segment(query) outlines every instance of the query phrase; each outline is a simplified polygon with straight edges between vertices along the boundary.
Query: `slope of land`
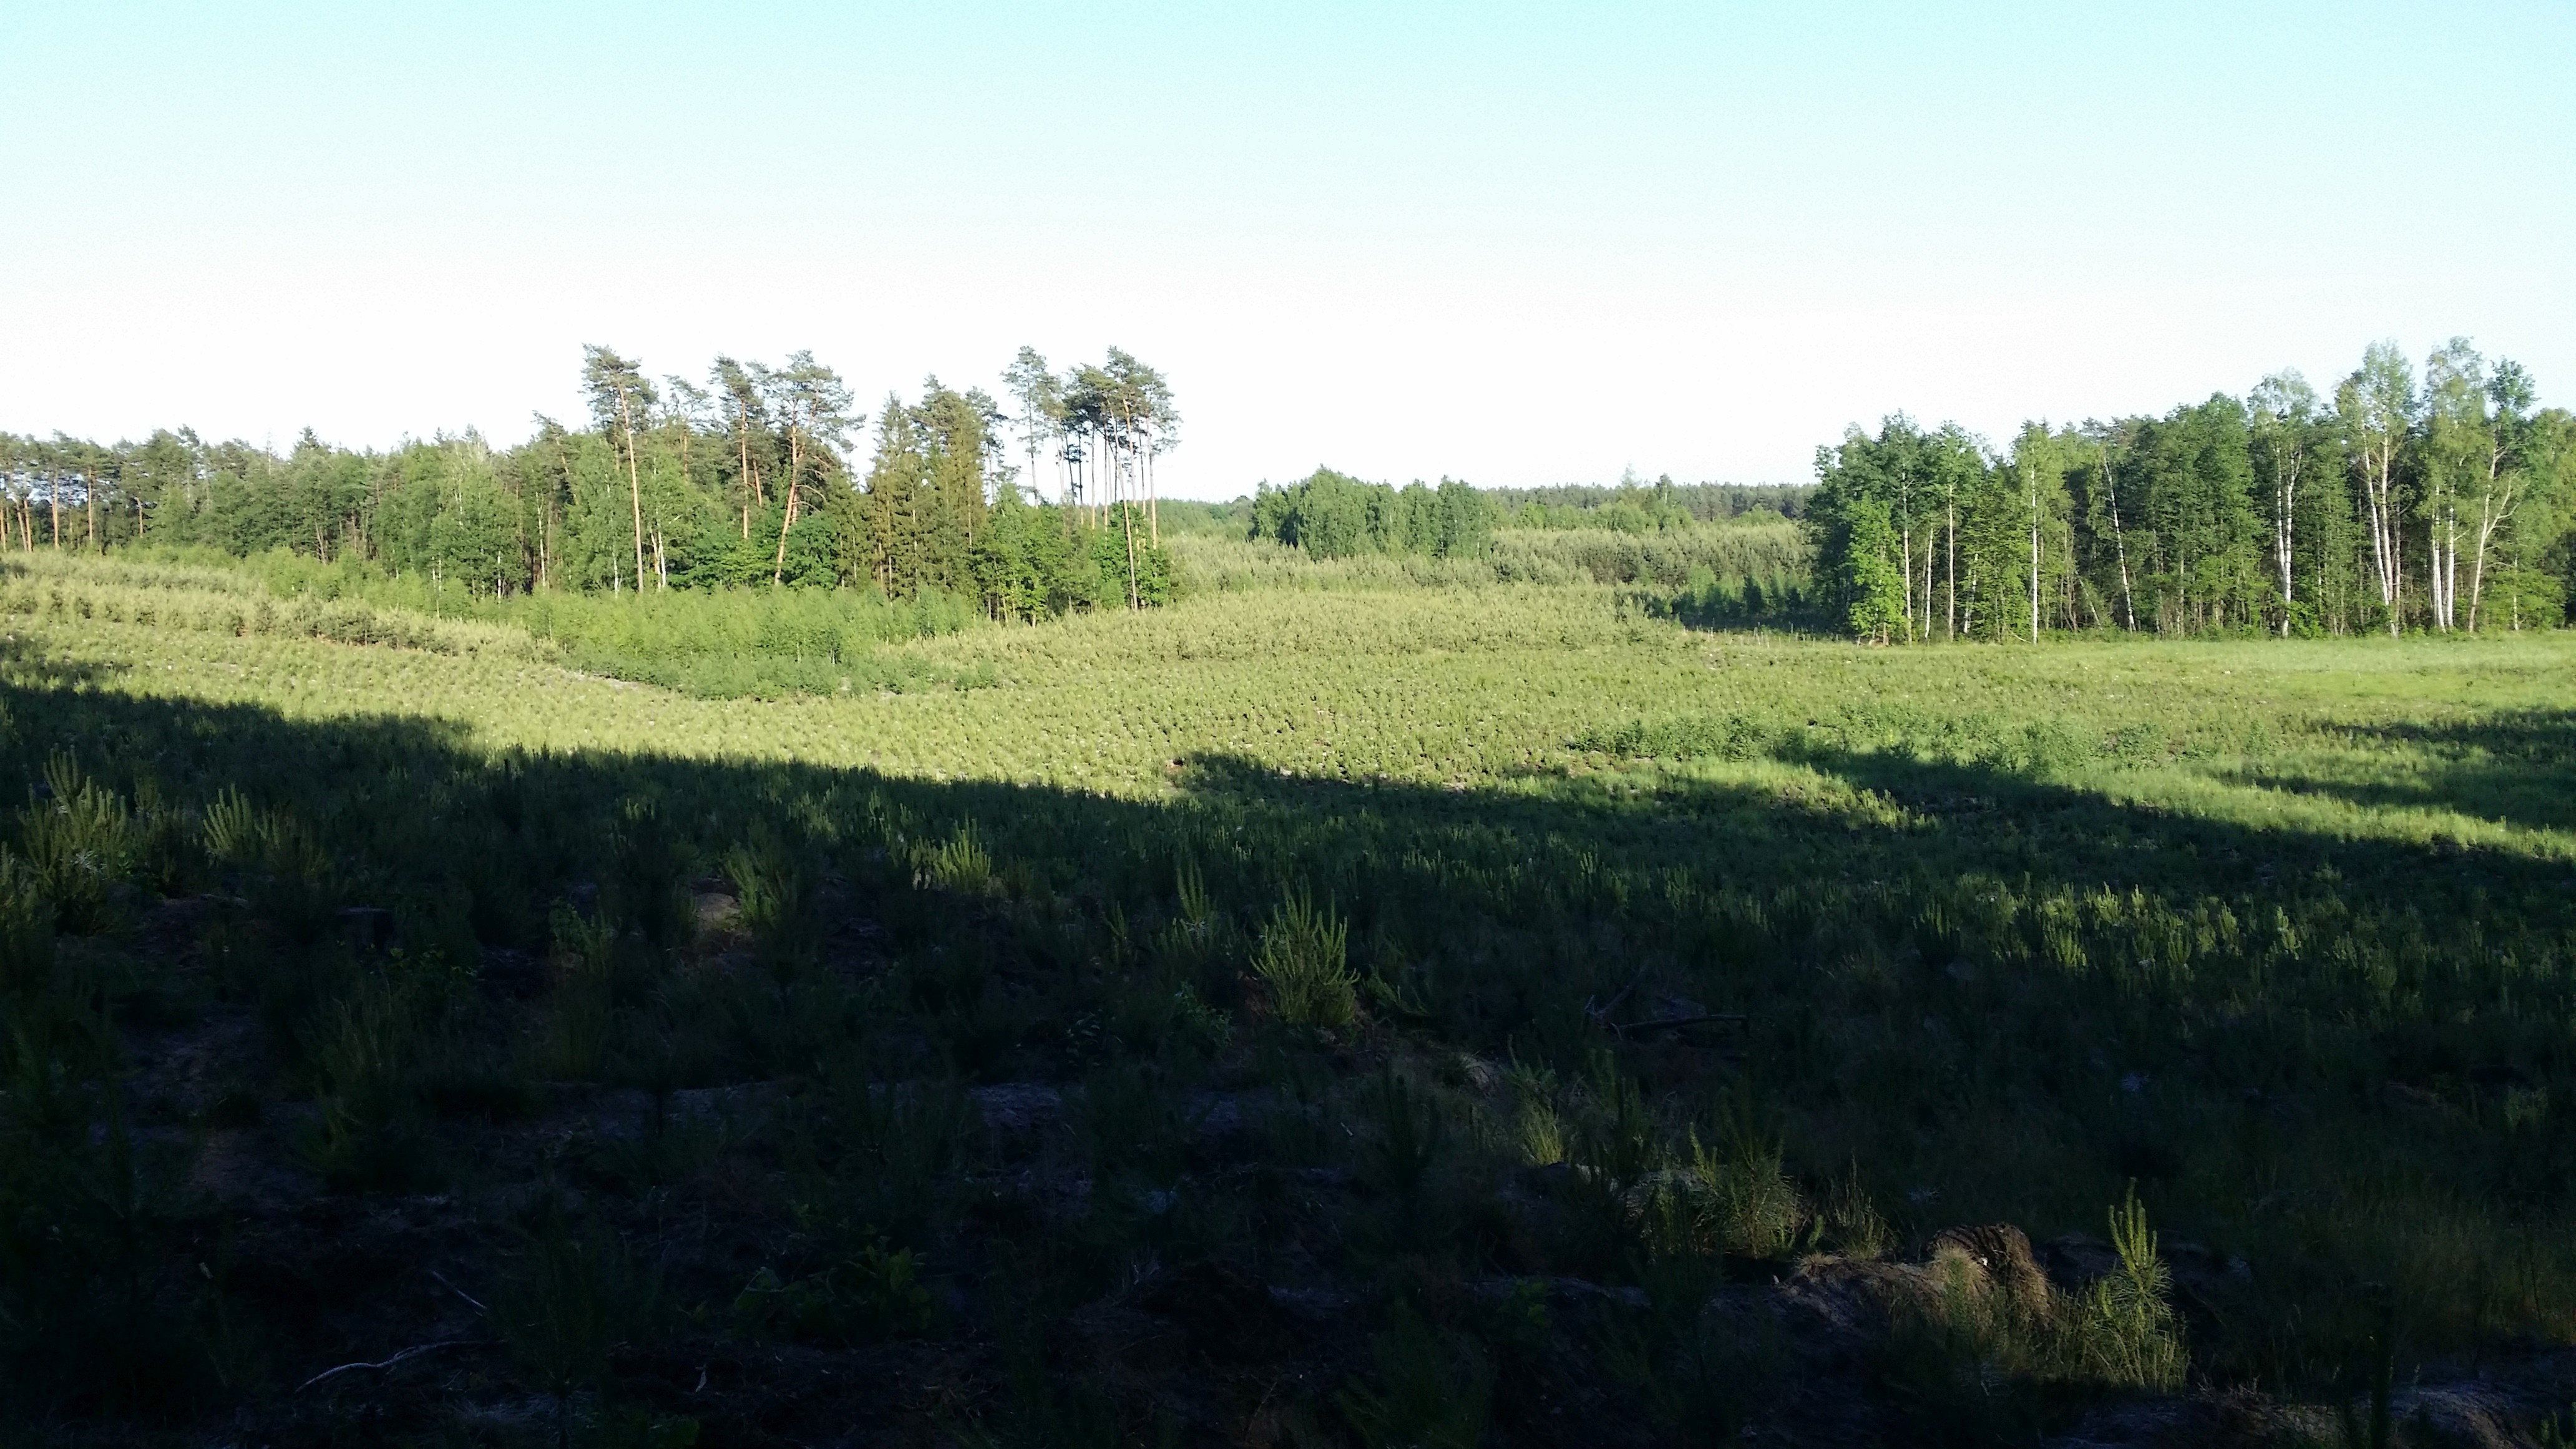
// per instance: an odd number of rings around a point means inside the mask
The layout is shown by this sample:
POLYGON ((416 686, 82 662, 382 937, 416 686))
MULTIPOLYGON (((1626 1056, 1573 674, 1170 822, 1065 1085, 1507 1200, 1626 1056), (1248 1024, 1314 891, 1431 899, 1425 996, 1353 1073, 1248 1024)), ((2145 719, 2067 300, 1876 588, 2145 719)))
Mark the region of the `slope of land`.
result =
POLYGON ((7 590, 4 766, 29 787, 0 886, 9 1014, 0 1329, 16 1411, 67 1440, 301 1443, 1204 1443, 1999 1442, 2319 1433, 2386 1380, 2398 1415, 2461 1433, 2529 1434, 2576 1328, 2576 1165, 2574 640, 2089 642, 1903 650, 1686 629, 1619 587, 1565 583, 1209 593, 1175 608, 887 643, 903 685, 761 701, 701 699, 583 673, 508 626, 406 617, 215 627, 108 577, 7 590))

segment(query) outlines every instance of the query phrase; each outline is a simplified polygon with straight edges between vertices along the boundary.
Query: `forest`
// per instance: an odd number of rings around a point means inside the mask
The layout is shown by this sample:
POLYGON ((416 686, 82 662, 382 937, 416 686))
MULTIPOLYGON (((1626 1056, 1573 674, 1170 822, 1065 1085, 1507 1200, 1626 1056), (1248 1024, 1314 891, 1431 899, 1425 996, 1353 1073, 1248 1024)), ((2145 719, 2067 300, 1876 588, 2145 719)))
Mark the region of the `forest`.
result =
POLYGON ((1956 426, 1927 429, 1900 415, 1817 451, 1818 488, 1805 515, 1838 622, 1878 642, 2013 637, 2090 628, 2186 635, 2237 631, 2291 634, 2510 632, 2565 623, 2576 567, 2569 545, 2576 497, 2576 420, 2563 408, 2536 408, 2536 384, 2525 369, 2456 338, 2431 351, 2419 373, 2394 343, 2376 343, 2327 396, 2292 369, 2267 376, 2242 399, 2220 393, 2161 415, 2060 426, 2030 421, 2000 452, 1956 426))
MULTIPOLYGON (((585 356, 586 427, 540 417, 529 441, 499 449, 471 431, 370 453, 332 446, 307 432, 286 453, 169 430, 122 444, 0 435, 0 531, 17 551, 154 549, 218 556, 292 555, 484 599, 793 586, 855 590, 1025 622, 1095 607, 1163 604, 1185 585, 1165 532, 1228 532, 1320 560, 1475 561, 1472 570, 1411 566, 1416 578, 1554 579, 1572 574, 1654 588, 1699 615, 1899 643, 2112 631, 2171 635, 2511 632, 2566 623, 2576 580, 2576 418, 2538 405, 2528 371, 2453 338, 2416 369, 2394 344, 2378 343, 2327 396, 2293 369, 2160 415, 2025 426, 2001 448, 1955 424, 1929 428, 1900 413, 1817 451, 1815 482, 1477 488, 1461 481, 1373 483, 1329 467, 1220 505, 1161 499, 1155 463, 1179 442, 1179 414, 1162 375, 1123 351, 1059 373, 1025 347, 1003 375, 1013 407, 927 378, 917 397, 859 411, 839 376, 803 352, 778 368, 719 356, 701 386, 594 346, 585 356)), ((1246 560, 1206 547, 1211 586, 1245 577, 1246 560)))
POLYGON ((926 380, 913 403, 890 394, 869 420, 837 373, 800 351, 779 367, 718 357, 701 385, 674 375, 656 380, 611 348, 589 347, 581 376, 590 416, 577 428, 540 415, 526 443, 498 449, 472 430, 369 453, 326 444, 307 430, 284 455, 238 441, 209 444, 184 427, 120 445, 0 435, 0 501, 13 547, 101 551, 141 545, 243 557, 282 551, 499 599, 549 592, 629 593, 764 585, 853 586, 903 600, 929 591, 975 600, 993 618, 1023 618, 1106 602, 1155 603, 1170 588, 1152 463, 1178 441, 1179 417, 1160 373, 1120 351, 1057 375, 1025 348, 1012 371, 1032 478, 1042 451, 1054 461, 1054 501, 1039 502, 1007 455, 1004 413, 987 393, 926 380))

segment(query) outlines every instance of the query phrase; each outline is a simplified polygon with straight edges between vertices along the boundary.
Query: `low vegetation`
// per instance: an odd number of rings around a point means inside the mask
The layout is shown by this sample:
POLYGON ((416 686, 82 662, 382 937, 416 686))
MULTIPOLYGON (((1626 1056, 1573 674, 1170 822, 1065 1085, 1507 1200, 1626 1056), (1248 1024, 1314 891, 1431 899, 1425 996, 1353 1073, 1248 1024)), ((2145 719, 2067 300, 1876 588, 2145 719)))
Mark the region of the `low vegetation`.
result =
MULTIPOLYGON (((579 653, 676 601, 599 598, 468 619, 170 563, 60 560, 8 575, 0 766, 25 785, 0 861, 0 1368, 14 1421, 65 1441, 733 1444, 869 1434, 900 1442, 1723 1443, 1744 1429, 1830 1442, 2028 1442, 2096 1412, 2259 1387, 2281 1413, 2406 1413, 2406 1384, 2576 1336, 2565 1023, 2576 969, 2566 634, 2467 641, 2078 642, 1905 651, 1694 626, 1683 592, 1585 580, 1205 592, 1172 608, 864 634, 874 676, 763 702, 601 677, 579 653)), ((721 640, 761 616, 717 598, 666 625, 721 640)))

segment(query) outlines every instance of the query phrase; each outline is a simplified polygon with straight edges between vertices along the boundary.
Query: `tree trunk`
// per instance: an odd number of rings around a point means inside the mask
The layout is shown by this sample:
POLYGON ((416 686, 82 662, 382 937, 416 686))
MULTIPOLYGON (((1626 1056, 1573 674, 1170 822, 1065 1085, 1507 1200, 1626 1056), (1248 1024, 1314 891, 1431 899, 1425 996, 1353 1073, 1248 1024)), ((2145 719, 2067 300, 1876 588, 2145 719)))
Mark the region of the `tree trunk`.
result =
POLYGON ((2036 476, 2025 462, 2024 471, 2031 518, 2030 619, 2030 638, 2034 645, 2038 644, 2040 620, 2041 522, 2036 487, 2036 476))
POLYGON ((1133 509, 1126 507, 1122 499, 1120 507, 1124 527, 1130 589, 1131 611, 1141 610, 1141 603, 1137 582, 1136 563, 1133 535, 1133 509))
POLYGON ((2113 525, 2123 607, 2124 625, 2131 633, 2136 631, 2131 580, 2125 553, 2125 534, 2117 502, 2116 483, 2108 463, 2106 448, 2100 456, 2100 470, 2105 481, 2106 496, 2113 525))
POLYGON ((789 533, 796 519, 801 481, 801 426, 791 413, 790 425, 791 463, 785 487, 785 510, 778 542, 773 575, 773 587, 782 585, 784 559, 789 533))
POLYGON ((620 420, 628 455, 630 478, 630 493, 633 515, 634 558, 640 593, 643 570, 643 533, 640 508, 640 474, 637 462, 635 436, 627 393, 622 384, 619 388, 619 404, 620 420))
POLYGON ((2480 500, 2480 512, 2475 540, 2469 622, 2469 632, 2476 633, 2481 613, 2485 567, 2494 536, 2510 518, 2518 501, 2518 489, 2506 483, 2507 475, 2502 467, 2506 449, 2498 442, 2490 447, 2487 483, 2480 500))
POLYGON ((2391 435, 2365 454, 2363 480, 2376 578, 2387 614, 2391 638, 2401 634, 2402 578, 2399 523, 2395 516, 2393 485, 2395 438, 2391 435))
POLYGON ((2276 499, 2275 544, 2276 562, 2280 578, 2282 613, 2279 632, 2285 639, 2290 632, 2294 573, 2294 517, 2295 495, 2302 458, 2295 457, 2285 463, 2276 458, 2276 499))

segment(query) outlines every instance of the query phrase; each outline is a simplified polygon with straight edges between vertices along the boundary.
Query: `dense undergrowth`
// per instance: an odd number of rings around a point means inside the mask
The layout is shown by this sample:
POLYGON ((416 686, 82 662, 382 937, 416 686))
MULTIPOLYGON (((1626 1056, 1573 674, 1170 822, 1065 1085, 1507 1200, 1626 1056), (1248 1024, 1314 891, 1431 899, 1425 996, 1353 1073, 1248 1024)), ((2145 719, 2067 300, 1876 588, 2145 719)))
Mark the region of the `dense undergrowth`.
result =
POLYGON ((1723 1296, 1810 1265, 1930 1254, 1893 1287, 1863 1387, 1892 1442, 2025 1442, 2107 1398, 2204 1382, 2342 1399, 2441 1356, 2576 1336, 2570 757, 2563 643, 1973 648, 1911 655, 1688 633, 1595 587, 1237 601, 909 645, 937 668, 993 667, 997 692, 725 705, 582 681, 508 655, 371 648, 66 610, 17 615, 0 773, 27 783, 0 875, 7 1096, 0 1098, 0 1345, 19 1422, 114 1438, 233 1422, 264 1441, 787 1443, 848 1430, 900 1442, 1713 1443, 1789 1410, 1802 1349, 1723 1296), (2080 1283, 2003 1272, 1943 1230, 2008 1222, 2103 1260, 2080 1283))
POLYGON ((1321 558, 1271 539, 1249 539, 1204 533, 1177 534, 1169 541, 1185 587, 1204 591, 1374 589, 1410 585, 1457 587, 1486 584, 1623 584, 1715 602, 1721 590, 1739 602, 1748 583, 1770 593, 1783 599, 1804 586, 1812 549, 1794 524, 1775 520, 1698 525, 1644 536, 1603 529, 1501 529, 1494 533, 1487 548, 1471 556, 1440 557, 1400 552, 1321 558))
POLYGON ((169 551, 95 560, 32 553, 0 564, 0 614, 89 618, 211 633, 299 638, 539 659, 705 698, 753 698, 990 684, 989 676, 944 674, 887 646, 969 629, 986 622, 966 601, 930 590, 904 600, 844 589, 746 589, 616 596, 553 592, 498 598, 412 576, 387 576, 357 561, 334 565, 280 552, 238 560, 204 550, 188 555, 169 551))

